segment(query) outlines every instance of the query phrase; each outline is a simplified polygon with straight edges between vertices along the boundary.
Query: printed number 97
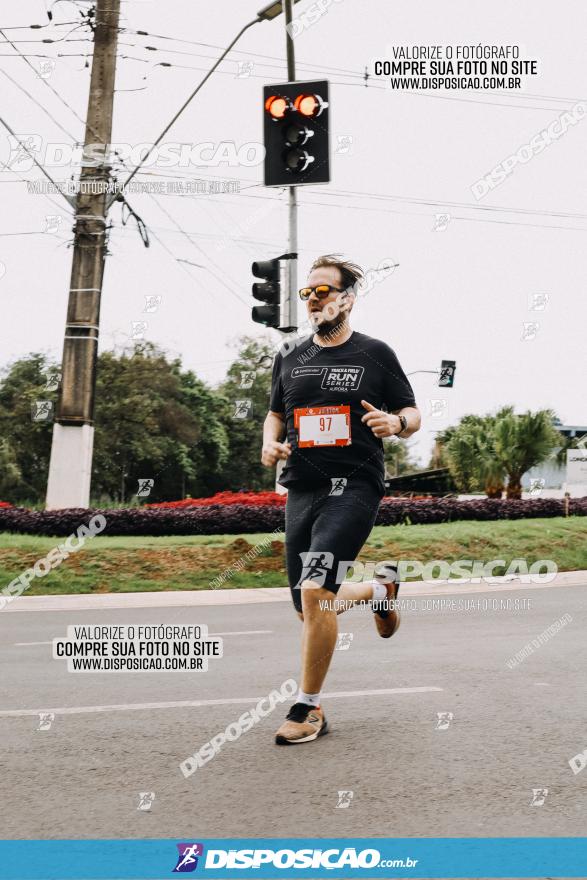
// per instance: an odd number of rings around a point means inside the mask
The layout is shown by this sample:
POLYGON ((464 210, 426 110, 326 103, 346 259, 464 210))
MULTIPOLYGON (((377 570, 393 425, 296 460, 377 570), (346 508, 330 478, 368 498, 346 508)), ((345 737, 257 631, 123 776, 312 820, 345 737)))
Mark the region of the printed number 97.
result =
POLYGON ((329 431, 331 427, 332 417, 320 417, 320 430, 321 432, 325 431, 329 431))

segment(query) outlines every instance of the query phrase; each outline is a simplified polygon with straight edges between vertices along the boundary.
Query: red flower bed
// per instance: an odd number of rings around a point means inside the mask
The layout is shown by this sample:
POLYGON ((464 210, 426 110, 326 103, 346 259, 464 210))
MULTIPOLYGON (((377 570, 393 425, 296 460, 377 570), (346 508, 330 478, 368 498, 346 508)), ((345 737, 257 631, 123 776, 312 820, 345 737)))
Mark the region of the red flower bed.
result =
POLYGON ((224 491, 207 498, 187 498, 182 500, 144 505, 150 508, 160 508, 179 509, 193 507, 220 505, 227 506, 236 505, 259 506, 285 506, 287 496, 268 491, 262 492, 238 492, 224 491))
POLYGON ((0 507, 5 508, 11 508, 13 505, 8 502, 2 501, 0 501, 0 507))

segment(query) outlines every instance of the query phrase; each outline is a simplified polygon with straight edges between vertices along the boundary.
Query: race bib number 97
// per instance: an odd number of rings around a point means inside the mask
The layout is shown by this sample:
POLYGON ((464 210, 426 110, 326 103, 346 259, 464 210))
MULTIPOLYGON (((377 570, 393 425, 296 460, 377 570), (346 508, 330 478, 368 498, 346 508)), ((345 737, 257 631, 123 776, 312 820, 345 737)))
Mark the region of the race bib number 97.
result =
POLYGON ((351 445, 350 414, 350 405, 301 408, 294 409, 294 425, 298 433, 298 447, 329 446, 346 446, 351 445))

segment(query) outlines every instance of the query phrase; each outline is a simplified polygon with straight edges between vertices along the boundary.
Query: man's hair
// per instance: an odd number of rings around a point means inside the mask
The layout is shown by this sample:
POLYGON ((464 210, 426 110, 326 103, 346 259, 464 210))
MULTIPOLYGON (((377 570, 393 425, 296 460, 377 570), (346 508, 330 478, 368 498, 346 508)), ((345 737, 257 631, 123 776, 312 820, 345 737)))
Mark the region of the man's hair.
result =
POLYGON ((357 264, 343 259, 341 254, 326 254, 318 257, 313 263, 309 271, 324 267, 333 267, 339 270, 342 281, 343 289, 352 288, 364 278, 364 273, 361 267, 357 264))

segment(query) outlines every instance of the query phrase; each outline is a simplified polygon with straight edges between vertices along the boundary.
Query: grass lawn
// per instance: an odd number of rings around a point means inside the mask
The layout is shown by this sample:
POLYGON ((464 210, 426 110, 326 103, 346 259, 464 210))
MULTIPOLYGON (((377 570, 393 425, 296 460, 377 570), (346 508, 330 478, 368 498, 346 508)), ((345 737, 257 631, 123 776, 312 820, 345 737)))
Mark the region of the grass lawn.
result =
MULTIPOLYGON (((224 581, 224 588, 282 587, 287 585, 283 553, 283 535, 248 534, 217 536, 124 537, 95 537, 44 577, 32 579, 27 595, 209 589, 210 582, 241 559, 256 544, 263 543, 262 551, 224 581)), ((538 559, 553 559, 561 570, 587 569, 587 517, 570 517, 487 522, 459 522, 435 525, 383 526, 374 529, 359 558, 363 562, 405 559, 426 561, 467 559, 485 561, 503 558, 508 566, 511 559, 525 559, 529 565, 538 559)), ((0 589, 65 539, 1 533, 0 538, 0 589)), ((495 574, 504 573, 496 568, 495 574)))

